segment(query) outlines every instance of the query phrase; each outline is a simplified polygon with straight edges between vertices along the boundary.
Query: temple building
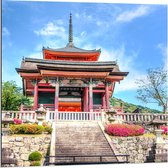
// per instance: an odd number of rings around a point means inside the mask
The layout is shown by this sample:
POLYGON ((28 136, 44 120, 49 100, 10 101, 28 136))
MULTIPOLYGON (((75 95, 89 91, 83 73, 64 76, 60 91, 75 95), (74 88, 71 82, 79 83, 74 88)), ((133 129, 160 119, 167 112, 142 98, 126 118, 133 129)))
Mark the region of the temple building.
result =
POLYGON ((87 50, 76 47, 73 42, 72 17, 70 13, 69 26, 69 39, 68 44, 64 48, 60 48, 56 49, 48 48, 43 47, 42 51, 43 55, 43 59, 29 58, 23 58, 20 68, 16 68, 16 70, 21 77, 23 82, 23 89, 24 95, 29 96, 34 98, 34 104, 33 109, 36 110, 39 106, 41 104, 53 111, 53 110, 57 111, 80 112, 96 111, 102 109, 109 109, 109 99, 113 94, 116 82, 120 82, 122 80, 127 76, 128 72, 121 72, 117 63, 114 61, 99 62, 98 60, 101 53, 101 49, 95 50, 87 50))

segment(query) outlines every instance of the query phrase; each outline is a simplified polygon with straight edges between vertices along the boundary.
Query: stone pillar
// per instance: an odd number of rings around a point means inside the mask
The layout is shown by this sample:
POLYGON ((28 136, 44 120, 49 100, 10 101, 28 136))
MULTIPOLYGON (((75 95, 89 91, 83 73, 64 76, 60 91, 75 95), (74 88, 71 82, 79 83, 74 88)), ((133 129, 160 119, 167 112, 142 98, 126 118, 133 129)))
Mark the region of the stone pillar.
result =
POLYGON ((156 137, 156 143, 158 144, 159 143, 163 143, 164 141, 162 136, 163 130, 159 129, 157 129, 156 131, 155 129, 156 137))
POLYGON ((90 78, 89 87, 89 111, 92 112, 93 112, 93 89, 92 78, 90 78))
POLYGON ((106 104, 106 108, 109 109, 109 92, 108 85, 107 81, 105 86, 105 90, 106 104))
POLYGON ((48 122, 50 119, 50 115, 49 108, 46 108, 46 121, 48 122))
POLYGON ((59 97, 59 82, 58 77, 55 83, 55 101, 54 105, 55 107, 55 111, 58 112, 58 107, 59 99, 58 101, 59 97))
POLYGON ((38 107, 38 82, 37 79, 34 87, 34 104, 33 108, 35 111, 38 107))

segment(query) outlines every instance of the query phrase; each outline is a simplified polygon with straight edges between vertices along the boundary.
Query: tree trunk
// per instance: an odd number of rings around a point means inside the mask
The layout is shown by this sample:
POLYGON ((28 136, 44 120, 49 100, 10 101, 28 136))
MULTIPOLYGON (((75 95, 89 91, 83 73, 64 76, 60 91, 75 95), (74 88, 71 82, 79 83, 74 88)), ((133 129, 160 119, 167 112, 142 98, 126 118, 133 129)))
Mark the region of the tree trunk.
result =
POLYGON ((163 107, 163 113, 166 114, 167 112, 167 106, 165 104, 163 107))

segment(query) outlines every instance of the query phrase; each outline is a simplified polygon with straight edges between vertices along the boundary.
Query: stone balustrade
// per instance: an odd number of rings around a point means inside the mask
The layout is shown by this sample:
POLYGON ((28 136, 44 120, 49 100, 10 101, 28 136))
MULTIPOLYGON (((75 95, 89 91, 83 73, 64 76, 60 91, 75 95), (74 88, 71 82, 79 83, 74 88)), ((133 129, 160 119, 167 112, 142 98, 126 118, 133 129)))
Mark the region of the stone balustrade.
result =
MULTIPOLYGON (((97 111, 99 112, 57 112, 57 113, 54 111, 47 111, 46 115, 46 119, 47 121, 62 120, 101 120, 104 113, 104 112, 97 111)), ((119 114, 114 114, 113 118, 114 117, 116 119, 122 120, 129 123, 130 122, 148 122, 152 121, 156 116, 158 120, 164 121, 168 121, 168 114, 164 114, 156 113, 158 114, 146 113, 140 113, 142 114, 136 113, 121 113, 119 114)), ((36 115, 35 111, 2 111, 2 121, 5 117, 5 114, 9 113, 9 118, 17 118, 25 120, 34 121, 36 120, 36 115)), ((107 115, 105 118, 107 119, 107 115)))

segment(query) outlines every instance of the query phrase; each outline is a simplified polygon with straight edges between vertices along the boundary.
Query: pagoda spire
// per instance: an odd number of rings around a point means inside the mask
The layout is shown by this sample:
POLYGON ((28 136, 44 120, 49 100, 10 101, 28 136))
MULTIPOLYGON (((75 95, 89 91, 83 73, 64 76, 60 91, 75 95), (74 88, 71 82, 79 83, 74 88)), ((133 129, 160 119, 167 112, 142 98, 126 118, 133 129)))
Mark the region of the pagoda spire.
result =
POLYGON ((72 48, 73 44, 73 35, 72 22, 72 14, 70 13, 69 26, 69 46, 71 46, 72 48))

